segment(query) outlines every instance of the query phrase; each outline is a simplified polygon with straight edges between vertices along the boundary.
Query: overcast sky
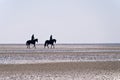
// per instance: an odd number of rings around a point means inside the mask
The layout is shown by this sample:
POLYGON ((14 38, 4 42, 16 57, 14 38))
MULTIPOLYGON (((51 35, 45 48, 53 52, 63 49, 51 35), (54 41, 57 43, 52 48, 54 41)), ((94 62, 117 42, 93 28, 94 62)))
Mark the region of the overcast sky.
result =
POLYGON ((44 43, 45 40, 48 39, 51 34, 54 36, 52 37, 57 39, 57 43, 120 43, 120 0, 0 0, 0 43, 25 43, 27 39, 28 40, 31 39, 31 35, 34 34, 35 38, 39 38, 39 43, 44 43))

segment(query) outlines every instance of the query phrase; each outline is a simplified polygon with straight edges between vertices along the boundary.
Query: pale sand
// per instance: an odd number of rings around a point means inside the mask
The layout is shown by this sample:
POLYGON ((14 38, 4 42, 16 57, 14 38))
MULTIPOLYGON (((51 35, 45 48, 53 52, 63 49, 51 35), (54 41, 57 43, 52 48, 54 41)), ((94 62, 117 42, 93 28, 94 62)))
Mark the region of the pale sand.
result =
POLYGON ((120 80, 120 62, 118 61, 108 61, 106 62, 65 62, 51 63, 47 63, 31 64, 6 64, 0 65, 0 80, 120 80))
POLYGON ((22 56, 24 60, 25 59, 33 59, 33 57, 39 59, 39 57, 43 56, 43 58, 50 59, 50 60, 54 58, 51 57, 56 57, 60 59, 60 60, 69 58, 75 55, 81 57, 79 58, 84 60, 87 58, 91 60, 92 59, 97 60, 98 57, 98 60, 102 60, 107 59, 108 61, 104 62, 106 61, 88 62, 65 62, 57 62, 55 63, 53 59, 53 63, 49 62, 47 63, 43 63, 45 62, 30 64, 32 63, 26 64, 0 64, 0 80, 120 80, 120 60, 119 62, 120 56, 119 51, 117 52, 113 52, 116 50, 120 50, 120 46, 107 46, 99 45, 101 46, 91 45, 56 45, 56 48, 54 49, 45 49, 44 50, 43 45, 37 45, 37 49, 26 49, 26 46, 24 45, 0 45, 0 61, 3 59, 9 60, 9 58, 14 60, 13 58, 15 57, 15 60, 19 58, 20 56, 20 61, 22 56), (103 50, 112 50, 112 52, 70 52, 72 50, 76 51, 79 50, 84 51, 103 50), (111 58, 116 59, 113 61, 109 61, 111 58), (58 52, 56 51, 63 51, 63 52, 58 52), (65 52, 64 52, 64 51, 67 51, 69 52, 65 52), (28 57, 26 58, 23 57, 28 57), (56 52, 54 52, 55 50, 56 52), (44 52, 41 52, 42 51, 44 52))

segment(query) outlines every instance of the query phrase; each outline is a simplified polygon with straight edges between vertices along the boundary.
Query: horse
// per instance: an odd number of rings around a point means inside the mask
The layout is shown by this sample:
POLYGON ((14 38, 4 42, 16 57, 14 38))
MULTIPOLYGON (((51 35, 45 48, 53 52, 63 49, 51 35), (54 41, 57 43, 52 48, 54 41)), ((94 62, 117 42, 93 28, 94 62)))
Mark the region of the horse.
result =
POLYGON ((54 45, 55 42, 56 44, 56 39, 51 39, 53 40, 46 40, 44 44, 44 49, 47 45, 48 49, 50 44, 52 49, 52 47, 55 48, 54 45))
POLYGON ((26 44, 27 48, 30 48, 30 44, 33 44, 34 46, 34 48, 36 48, 36 44, 35 46, 36 42, 38 42, 38 39, 33 39, 35 40, 30 40, 26 41, 26 44))

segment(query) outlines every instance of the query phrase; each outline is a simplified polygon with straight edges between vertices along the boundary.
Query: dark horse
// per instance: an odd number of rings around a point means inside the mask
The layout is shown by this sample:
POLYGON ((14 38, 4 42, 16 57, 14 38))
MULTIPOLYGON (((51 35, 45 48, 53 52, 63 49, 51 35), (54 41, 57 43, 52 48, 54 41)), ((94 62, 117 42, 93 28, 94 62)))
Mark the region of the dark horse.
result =
POLYGON ((54 45, 55 42, 56 44, 56 39, 51 39, 53 40, 46 40, 44 44, 44 49, 47 45, 48 49, 50 44, 52 49, 52 47, 55 48, 54 45))
POLYGON ((33 44, 34 46, 35 49, 36 47, 36 45, 35 45, 37 41, 38 43, 38 39, 33 39, 35 40, 28 40, 26 43, 27 48, 30 48, 30 44, 33 44))

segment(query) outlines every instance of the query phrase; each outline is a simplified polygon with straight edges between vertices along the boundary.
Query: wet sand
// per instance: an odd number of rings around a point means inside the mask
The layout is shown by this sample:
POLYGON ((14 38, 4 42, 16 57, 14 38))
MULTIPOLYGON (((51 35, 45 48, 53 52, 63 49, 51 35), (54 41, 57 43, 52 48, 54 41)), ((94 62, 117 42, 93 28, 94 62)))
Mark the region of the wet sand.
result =
POLYGON ((119 80, 120 78, 120 62, 118 61, 109 61, 105 62, 63 62, 51 63, 47 63, 31 64, 6 64, 0 65, 0 80, 119 80))
POLYGON ((0 80, 119 80, 120 78, 120 45, 76 45, 57 45, 55 49, 45 49, 44 50, 43 45, 39 45, 38 44, 37 49, 26 49, 26 46, 22 45, 0 45, 0 80), (13 62, 16 61, 16 63, 13 62), (8 61, 11 60, 10 62, 8 61), (8 62, 10 63, 5 63, 8 62), (45 63, 44 61, 45 59, 45 63))

